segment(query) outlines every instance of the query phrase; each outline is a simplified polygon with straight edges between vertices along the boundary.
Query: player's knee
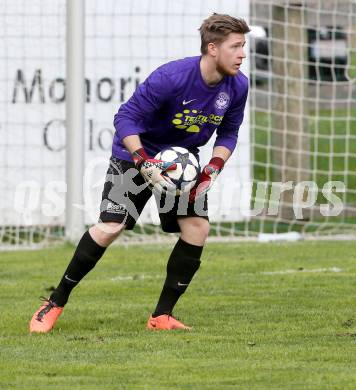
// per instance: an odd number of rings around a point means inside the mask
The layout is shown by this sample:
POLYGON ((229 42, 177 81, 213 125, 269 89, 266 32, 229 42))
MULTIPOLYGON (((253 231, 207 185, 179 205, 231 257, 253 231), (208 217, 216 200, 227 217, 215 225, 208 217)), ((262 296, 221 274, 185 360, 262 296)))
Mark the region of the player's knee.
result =
POLYGON ((196 226, 201 236, 204 240, 208 237, 210 230, 210 224, 208 220, 204 219, 199 219, 199 221, 196 226))
POLYGON ((210 229, 210 225, 209 221, 203 218, 191 218, 190 220, 189 218, 189 223, 185 223, 185 227, 182 232, 192 238, 194 237, 200 241, 205 241, 209 234, 210 229))
POLYGON ((112 222, 105 222, 107 223, 103 223, 104 227, 104 233, 105 233, 109 236, 117 237, 121 232, 124 228, 124 225, 120 223, 112 222))
POLYGON ((119 223, 113 222, 102 222, 104 223, 99 223, 90 228, 90 233, 93 238, 98 244, 106 247, 112 243, 120 234, 124 229, 125 225, 119 223))

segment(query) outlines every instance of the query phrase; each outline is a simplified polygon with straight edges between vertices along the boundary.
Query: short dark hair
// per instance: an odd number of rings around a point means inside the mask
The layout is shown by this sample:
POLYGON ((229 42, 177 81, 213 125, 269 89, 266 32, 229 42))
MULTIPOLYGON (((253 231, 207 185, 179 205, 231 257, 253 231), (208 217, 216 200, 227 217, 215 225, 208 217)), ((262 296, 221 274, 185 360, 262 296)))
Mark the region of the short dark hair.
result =
POLYGON ((209 43, 219 43, 223 42, 230 33, 234 33, 245 34, 251 31, 245 20, 241 18, 236 18, 226 14, 219 14, 215 13, 209 17, 210 18, 205 19, 199 29, 201 37, 201 54, 207 54, 207 47, 209 43))

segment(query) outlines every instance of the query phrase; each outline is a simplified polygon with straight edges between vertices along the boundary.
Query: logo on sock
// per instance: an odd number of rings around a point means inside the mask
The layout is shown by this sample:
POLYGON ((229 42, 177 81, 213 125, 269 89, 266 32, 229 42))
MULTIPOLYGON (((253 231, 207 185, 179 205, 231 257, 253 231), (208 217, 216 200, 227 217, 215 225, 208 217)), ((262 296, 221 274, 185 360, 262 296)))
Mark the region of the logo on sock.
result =
POLYGON ((178 286, 187 286, 190 284, 186 284, 179 282, 178 282, 178 286))
POLYGON ((72 279, 67 276, 69 275, 65 275, 65 279, 73 283, 77 283, 78 281, 72 279))

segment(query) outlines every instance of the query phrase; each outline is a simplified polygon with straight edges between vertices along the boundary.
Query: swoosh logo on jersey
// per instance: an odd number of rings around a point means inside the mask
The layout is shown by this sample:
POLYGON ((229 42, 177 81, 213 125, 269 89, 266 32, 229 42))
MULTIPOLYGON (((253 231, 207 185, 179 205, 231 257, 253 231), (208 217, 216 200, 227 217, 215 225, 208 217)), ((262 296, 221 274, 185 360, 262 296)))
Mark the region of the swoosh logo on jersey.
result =
POLYGON ((198 99, 192 99, 187 101, 183 100, 182 104, 185 105, 186 105, 198 99))

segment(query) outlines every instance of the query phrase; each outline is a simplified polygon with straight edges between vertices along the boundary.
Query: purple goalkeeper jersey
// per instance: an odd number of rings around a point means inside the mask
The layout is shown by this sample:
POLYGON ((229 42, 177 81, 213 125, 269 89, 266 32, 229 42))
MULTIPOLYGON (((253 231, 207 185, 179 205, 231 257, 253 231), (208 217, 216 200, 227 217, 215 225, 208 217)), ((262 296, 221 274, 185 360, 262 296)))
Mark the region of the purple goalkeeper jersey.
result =
POLYGON ((214 146, 224 146, 232 152, 236 146, 238 131, 243 119, 248 90, 248 79, 240 70, 236 76, 225 76, 217 85, 210 87, 203 80, 200 69, 200 55, 170 62, 159 67, 141 84, 137 88, 131 98, 121 106, 114 118, 114 125, 116 130, 113 142, 112 154, 117 158, 132 161, 130 153, 126 149, 122 142, 123 138, 130 135, 139 135, 144 148, 149 156, 153 157, 160 151, 171 146, 178 146, 186 148, 194 153, 198 152, 200 146, 206 144, 216 130, 216 140, 214 146))

